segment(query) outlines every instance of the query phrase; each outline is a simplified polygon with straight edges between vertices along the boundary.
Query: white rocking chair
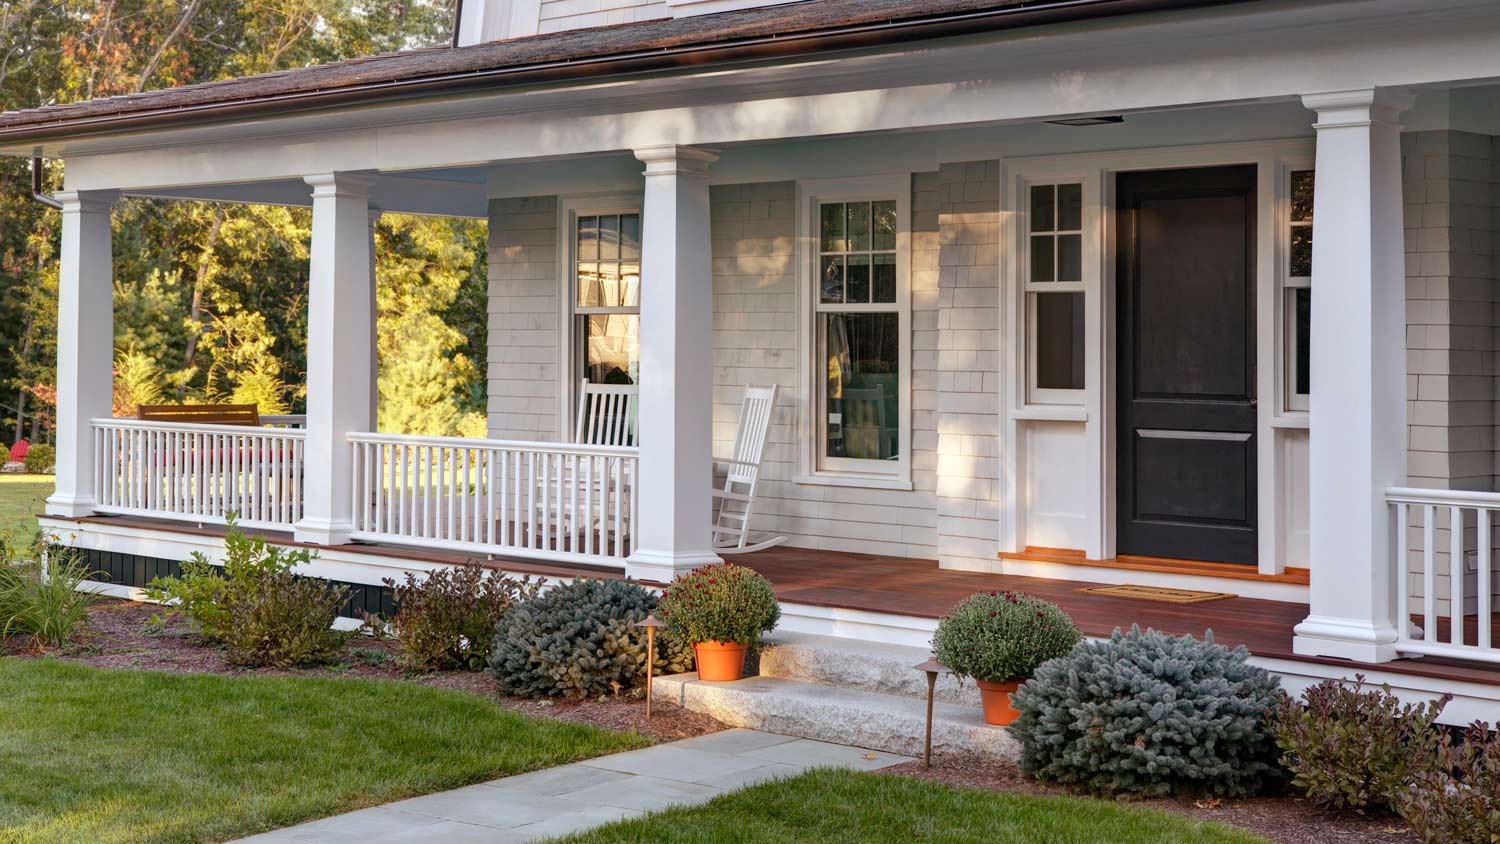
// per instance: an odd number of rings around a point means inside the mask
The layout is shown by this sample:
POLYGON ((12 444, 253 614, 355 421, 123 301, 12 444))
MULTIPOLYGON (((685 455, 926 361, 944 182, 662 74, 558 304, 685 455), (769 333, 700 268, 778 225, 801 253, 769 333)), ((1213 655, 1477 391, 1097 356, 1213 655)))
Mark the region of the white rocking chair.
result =
POLYGON ((633 384, 627 385, 594 384, 585 379, 581 382, 574 438, 574 444, 606 446, 637 446, 637 410, 639 387, 633 384))
POLYGON ((715 467, 725 466, 724 488, 711 492, 720 505, 712 533, 714 550, 721 555, 747 553, 775 546, 786 541, 787 536, 771 536, 752 541, 749 528, 769 425, 779 390, 778 386, 761 387, 747 386, 740 412, 733 454, 731 458, 715 458, 715 467))

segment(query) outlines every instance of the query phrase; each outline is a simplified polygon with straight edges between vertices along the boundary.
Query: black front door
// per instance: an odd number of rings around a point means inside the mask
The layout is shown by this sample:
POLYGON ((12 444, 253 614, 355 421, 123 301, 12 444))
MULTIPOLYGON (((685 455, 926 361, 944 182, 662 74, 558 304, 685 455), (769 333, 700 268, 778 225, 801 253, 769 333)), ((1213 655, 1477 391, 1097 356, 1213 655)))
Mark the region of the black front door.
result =
POLYGON ((1257 560, 1254 269, 1256 168, 1252 165, 1120 174, 1117 183, 1118 445, 1117 550, 1121 554, 1254 564, 1257 560))

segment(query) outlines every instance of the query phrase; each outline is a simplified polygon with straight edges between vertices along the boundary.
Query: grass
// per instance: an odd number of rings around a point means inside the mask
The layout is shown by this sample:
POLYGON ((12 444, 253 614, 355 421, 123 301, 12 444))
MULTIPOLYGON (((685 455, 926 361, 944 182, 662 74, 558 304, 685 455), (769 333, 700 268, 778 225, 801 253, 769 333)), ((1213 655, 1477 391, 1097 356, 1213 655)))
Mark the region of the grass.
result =
POLYGON ((0 475, 0 535, 12 548, 28 546, 38 529, 37 516, 43 511, 46 497, 52 493, 54 481, 51 475, 0 475))
POLYGON ((10 844, 106 844, 222 841, 356 808, 645 745, 644 737, 524 717, 471 694, 391 681, 193 675, 99 669, 49 660, 0 659, 0 840, 10 844))
POLYGON ((1034 797, 946 787, 903 777, 833 770, 818 770, 789 779, 765 783, 720 797, 696 807, 670 809, 644 818, 624 821, 559 840, 571 844, 827 844, 905 844, 909 842, 942 842, 946 844, 1247 844, 1268 844, 1249 832, 1151 810, 1121 806, 1097 800, 1056 797, 1034 797))

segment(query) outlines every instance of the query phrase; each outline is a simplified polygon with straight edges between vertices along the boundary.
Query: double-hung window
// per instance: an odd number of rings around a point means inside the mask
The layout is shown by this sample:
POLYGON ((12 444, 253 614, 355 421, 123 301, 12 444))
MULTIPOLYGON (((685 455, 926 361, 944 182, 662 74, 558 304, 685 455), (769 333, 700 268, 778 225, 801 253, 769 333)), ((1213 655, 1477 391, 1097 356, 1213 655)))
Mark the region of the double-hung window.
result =
POLYGON ((907 272, 909 181, 901 189, 894 180, 861 184, 862 190, 807 197, 810 291, 811 306, 809 339, 812 352, 808 381, 811 442, 803 448, 810 459, 803 464, 810 474, 850 482, 903 483, 908 477, 910 331, 907 272))
POLYGON ((1310 388, 1310 321, 1312 286, 1312 267, 1314 170, 1300 169, 1288 172, 1289 210, 1286 266, 1283 278, 1283 321, 1286 340, 1285 353, 1285 385, 1286 409, 1294 411, 1308 411, 1310 388))
POLYGON ((572 228, 572 263, 575 360, 580 371, 577 376, 599 384, 638 384, 640 352, 640 299, 641 215, 637 210, 624 212, 576 214, 572 228))
POLYGON ((1085 385, 1085 287, 1083 271, 1083 187, 1082 183, 1029 184, 1027 194, 1026 244, 1023 271, 1027 333, 1028 401, 1041 404, 1082 403, 1085 385))

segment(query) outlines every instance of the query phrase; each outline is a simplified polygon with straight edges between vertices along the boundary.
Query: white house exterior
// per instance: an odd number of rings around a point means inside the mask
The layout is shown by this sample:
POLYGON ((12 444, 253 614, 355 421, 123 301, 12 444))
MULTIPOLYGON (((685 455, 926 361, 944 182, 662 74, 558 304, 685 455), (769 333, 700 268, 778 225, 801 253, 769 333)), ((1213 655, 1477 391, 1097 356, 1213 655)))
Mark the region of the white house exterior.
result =
MULTIPOLYGON (((43 524, 85 548, 172 560, 215 539, 171 526, 213 524, 247 499, 205 500, 167 475, 240 472, 237 489, 256 488, 251 524, 320 547, 324 575, 374 585, 388 570, 439 564, 351 543, 480 553, 660 581, 716 558, 709 540, 711 454, 728 446, 745 384, 779 384, 783 398, 771 427, 756 526, 804 549, 937 561, 939 568, 1043 578, 1207 588, 1309 606, 1292 643, 1306 677, 1327 676, 1331 659, 1401 664, 1418 655, 1500 664, 1496 639, 1497 318, 1500 271, 1500 9, 1488 0, 1164 1, 817 0, 774 6, 750 0, 464 0, 458 47, 0 117, 0 152, 66 160, 59 347, 58 480, 43 524), (306 430, 221 431, 110 420, 110 205, 120 195, 312 206, 306 430), (382 211, 484 217, 490 225, 489 441, 438 440, 372 433, 371 223, 382 211), (639 448, 566 445, 581 378, 635 380, 641 392, 639 448)), ((1468 684, 1473 702, 1500 699, 1500 673, 1468 684)), ((868 631, 929 629, 871 620, 868 631)))

